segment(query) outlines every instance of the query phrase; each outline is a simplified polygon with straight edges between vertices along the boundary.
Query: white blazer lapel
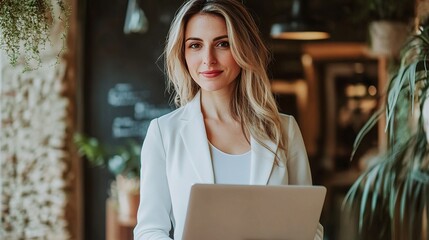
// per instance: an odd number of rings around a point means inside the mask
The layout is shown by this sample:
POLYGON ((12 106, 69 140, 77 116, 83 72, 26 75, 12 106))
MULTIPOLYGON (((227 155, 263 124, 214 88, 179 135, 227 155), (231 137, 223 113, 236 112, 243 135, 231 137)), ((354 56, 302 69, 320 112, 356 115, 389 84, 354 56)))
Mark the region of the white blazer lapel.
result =
MULTIPOLYGON (((200 179, 201 183, 214 183, 214 176, 213 169, 209 147, 207 136, 204 123, 203 116, 201 112, 200 101, 200 94, 198 93, 192 101, 187 104, 182 120, 186 121, 185 125, 181 131, 181 136, 185 146, 186 150, 191 156, 189 160, 200 179)), ((188 161, 185 158, 184 161, 188 161)))
MULTIPOLYGON (((250 180, 250 184, 257 185, 266 185, 270 177, 272 171, 275 158, 275 154, 269 150, 259 143, 252 137, 251 140, 251 165, 250 180)), ((275 151, 277 148, 276 144, 271 141, 267 140, 262 142, 267 145, 271 149, 275 151)))

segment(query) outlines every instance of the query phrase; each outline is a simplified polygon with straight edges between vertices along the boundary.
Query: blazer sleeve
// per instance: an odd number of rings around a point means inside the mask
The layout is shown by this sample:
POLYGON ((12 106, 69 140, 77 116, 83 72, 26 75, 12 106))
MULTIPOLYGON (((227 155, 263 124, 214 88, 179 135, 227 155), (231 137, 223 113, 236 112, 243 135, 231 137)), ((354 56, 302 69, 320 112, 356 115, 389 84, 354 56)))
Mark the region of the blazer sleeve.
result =
POLYGON ((305 146, 303 140, 300 130, 296 121, 293 116, 289 116, 289 119, 287 129, 287 133, 288 139, 286 140, 287 146, 287 166, 289 178, 289 185, 312 185, 312 181, 310 168, 305 146))
POLYGON ((141 151, 141 164, 140 187, 140 201, 137 216, 137 224, 134 229, 134 240, 170 240, 169 233, 171 226, 170 218, 172 209, 170 195, 166 173, 166 156, 159 126, 157 119, 153 119, 150 124, 141 151))
MULTIPOLYGON (((289 177, 289 184, 294 185, 312 185, 311 172, 307 155, 306 150, 300 130, 298 125, 295 119, 290 115, 288 123, 288 134, 289 138, 287 140, 288 151, 287 158, 287 165, 289 177)), ((314 239, 315 240, 323 240, 324 230, 323 226, 319 222, 314 239)))

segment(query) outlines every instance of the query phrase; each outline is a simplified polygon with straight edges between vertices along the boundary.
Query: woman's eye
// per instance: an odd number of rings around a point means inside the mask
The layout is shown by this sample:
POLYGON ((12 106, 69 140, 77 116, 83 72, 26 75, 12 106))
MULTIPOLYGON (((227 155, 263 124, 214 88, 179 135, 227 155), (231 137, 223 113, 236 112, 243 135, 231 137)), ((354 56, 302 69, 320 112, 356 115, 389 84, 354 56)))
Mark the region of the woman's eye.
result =
POLYGON ((200 47, 200 45, 201 44, 193 43, 188 46, 188 47, 192 49, 196 49, 200 47))
POLYGON ((218 47, 222 47, 226 48, 230 46, 229 42, 225 41, 221 42, 219 42, 218 45, 218 47))

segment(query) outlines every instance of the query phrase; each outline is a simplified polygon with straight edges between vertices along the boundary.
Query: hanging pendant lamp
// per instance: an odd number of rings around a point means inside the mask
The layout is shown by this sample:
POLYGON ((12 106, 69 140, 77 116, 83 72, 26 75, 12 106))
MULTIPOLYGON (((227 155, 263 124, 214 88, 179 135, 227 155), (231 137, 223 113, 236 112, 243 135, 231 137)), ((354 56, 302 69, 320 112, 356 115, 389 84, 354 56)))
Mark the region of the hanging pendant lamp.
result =
POLYGON ((147 32, 149 27, 149 23, 147 18, 143 10, 139 5, 137 1, 138 0, 128 0, 128 6, 127 6, 125 22, 123 30, 125 34, 136 33, 145 33, 147 32))
POLYGON ((274 23, 271 28, 271 37, 277 39, 305 40, 317 40, 326 39, 330 37, 330 35, 323 23, 312 18, 307 12, 307 0, 293 0, 292 7, 292 11, 290 16, 287 21, 274 23))

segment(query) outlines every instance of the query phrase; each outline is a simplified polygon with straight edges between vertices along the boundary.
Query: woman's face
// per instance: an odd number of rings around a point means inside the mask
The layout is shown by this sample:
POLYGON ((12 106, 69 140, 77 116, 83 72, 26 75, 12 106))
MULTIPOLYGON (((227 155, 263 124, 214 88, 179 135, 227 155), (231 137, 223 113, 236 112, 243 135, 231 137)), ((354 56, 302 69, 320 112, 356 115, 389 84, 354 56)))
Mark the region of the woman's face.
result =
POLYGON ((211 92, 218 91, 231 91, 235 87, 233 83, 239 74, 241 69, 233 57, 230 47, 225 20, 221 17, 209 14, 195 14, 188 22, 186 26, 184 48, 185 46, 185 58, 188 69, 193 80, 201 87, 202 91, 207 91, 211 92))

